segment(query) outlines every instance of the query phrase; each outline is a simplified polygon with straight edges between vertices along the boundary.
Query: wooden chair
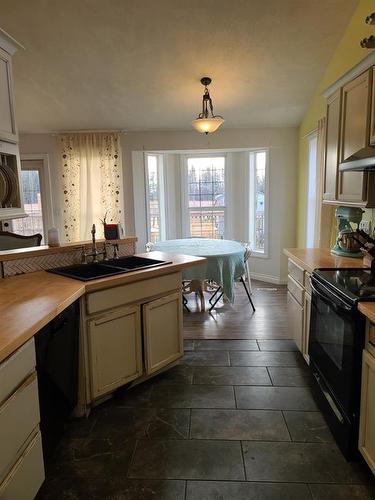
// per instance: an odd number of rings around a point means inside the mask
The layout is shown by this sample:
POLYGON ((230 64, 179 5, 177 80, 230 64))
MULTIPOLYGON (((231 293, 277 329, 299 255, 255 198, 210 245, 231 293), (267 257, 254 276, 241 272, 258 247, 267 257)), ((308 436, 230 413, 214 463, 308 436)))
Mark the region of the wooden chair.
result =
POLYGON ((0 231, 0 251, 16 249, 29 247, 40 246, 42 238, 42 235, 38 233, 34 235, 29 236, 25 236, 13 233, 6 231, 0 231))

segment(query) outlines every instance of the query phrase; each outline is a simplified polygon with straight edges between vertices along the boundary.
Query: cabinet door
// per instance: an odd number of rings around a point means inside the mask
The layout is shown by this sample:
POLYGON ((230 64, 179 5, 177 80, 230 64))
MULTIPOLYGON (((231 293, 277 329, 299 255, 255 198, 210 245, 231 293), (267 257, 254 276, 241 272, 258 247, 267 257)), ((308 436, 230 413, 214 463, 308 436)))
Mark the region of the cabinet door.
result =
POLYGON ((177 292, 172 294, 148 303, 143 306, 143 320, 145 351, 146 372, 149 374, 155 372, 174 361, 183 356, 182 319, 182 303, 181 294, 177 292))
POLYGON ((88 332, 90 365, 91 387, 93 400, 97 397, 112 391, 118 387, 133 380, 142 374, 141 337, 141 323, 139 306, 119 308, 112 312, 106 313, 88 321, 88 332))
POLYGON ((15 124, 14 111, 12 87, 11 58, 11 56, 4 51, 0 49, 0 139, 8 140, 13 142, 17 142, 17 137, 15 124))
POLYGON ((364 350, 363 353, 362 376, 361 403, 360 416, 359 449, 374 474, 375 474, 375 428, 374 424, 375 420, 375 359, 368 351, 364 350))
POLYGON ((370 131, 370 144, 374 146, 375 146, 375 67, 373 67, 372 70, 372 95, 371 100, 372 98, 371 110, 370 131))
POLYGON ((323 183, 323 200, 327 200, 332 201, 336 200, 337 192, 337 181, 339 158, 339 143, 341 119, 341 89, 340 89, 327 99, 326 124, 326 138, 325 161, 325 171, 323 183))
MULTIPOLYGON (((371 90, 370 86, 371 80, 371 75, 369 70, 353 80, 343 87, 342 106, 341 149, 340 161, 343 162, 362 149, 368 146, 369 142, 369 127, 371 90)), ((365 172, 340 172, 339 179, 338 200, 342 202, 357 203, 361 204, 367 201, 367 184, 368 174, 365 172)))
POLYGON ((303 308, 292 295, 289 291, 287 294, 287 303, 288 321, 288 325, 291 335, 300 351, 303 352, 303 308))
POLYGON ((303 324, 303 348, 302 352, 305 359, 308 364, 309 362, 309 357, 308 353, 309 339, 310 324, 311 310, 311 295, 305 292, 304 297, 304 304, 303 313, 304 317, 303 324))

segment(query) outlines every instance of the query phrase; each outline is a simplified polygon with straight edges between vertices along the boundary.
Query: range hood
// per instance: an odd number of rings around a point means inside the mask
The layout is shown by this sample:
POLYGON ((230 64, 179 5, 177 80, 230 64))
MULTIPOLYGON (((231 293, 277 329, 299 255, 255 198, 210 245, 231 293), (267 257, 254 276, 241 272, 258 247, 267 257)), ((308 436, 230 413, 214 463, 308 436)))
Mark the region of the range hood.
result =
POLYGON ((339 171, 354 171, 375 170, 375 147, 365 147, 356 153, 351 156, 339 165, 339 171))

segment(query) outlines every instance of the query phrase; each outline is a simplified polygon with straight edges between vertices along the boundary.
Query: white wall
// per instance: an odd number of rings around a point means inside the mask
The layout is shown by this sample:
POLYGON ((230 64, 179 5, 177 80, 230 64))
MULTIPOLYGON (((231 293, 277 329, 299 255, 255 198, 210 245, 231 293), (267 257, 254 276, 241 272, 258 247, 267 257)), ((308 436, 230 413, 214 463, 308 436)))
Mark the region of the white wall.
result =
MULTIPOLYGON (((287 273, 286 260, 282 253, 283 247, 295 247, 296 239, 297 158, 297 128, 260 128, 258 129, 223 129, 210 136, 200 135, 194 131, 137 132, 127 133, 122 136, 125 222, 126 233, 130 235, 135 233, 135 208, 139 216, 144 199, 134 200, 133 185, 133 155, 137 156, 143 151, 168 151, 220 149, 245 148, 269 148, 270 166, 269 259, 252 258, 251 265, 253 272, 260 277, 264 276, 267 280, 285 281, 287 273)), ((57 224, 61 224, 61 199, 59 173, 59 164, 56 137, 50 134, 28 134, 20 136, 20 145, 21 153, 40 153, 49 155, 55 219, 57 224)), ((239 220, 231 219, 233 238, 240 233, 239 220)), ((232 189, 244 189, 242 178, 238 177, 232 189)), ((167 168, 172 169, 176 157, 170 154, 167 168)), ((179 223, 176 219, 173 223, 177 227, 179 223)))

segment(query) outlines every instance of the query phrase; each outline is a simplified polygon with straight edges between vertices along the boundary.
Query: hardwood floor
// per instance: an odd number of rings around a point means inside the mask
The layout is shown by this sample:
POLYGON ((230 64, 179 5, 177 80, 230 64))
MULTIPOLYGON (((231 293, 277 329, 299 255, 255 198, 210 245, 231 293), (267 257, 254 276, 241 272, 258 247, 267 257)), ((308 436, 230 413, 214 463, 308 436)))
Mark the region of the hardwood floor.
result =
MULTIPOLYGON (((200 312, 199 303, 193 294, 187 296, 190 313, 184 312, 184 339, 271 339, 289 339, 290 336, 287 325, 286 294, 286 285, 275 285, 252 280, 253 292, 252 299, 257 311, 253 312, 241 282, 236 284, 236 295, 234 304, 219 302, 212 312, 200 312)), ((208 300, 210 295, 206 293, 206 310, 209 306, 208 300)))

